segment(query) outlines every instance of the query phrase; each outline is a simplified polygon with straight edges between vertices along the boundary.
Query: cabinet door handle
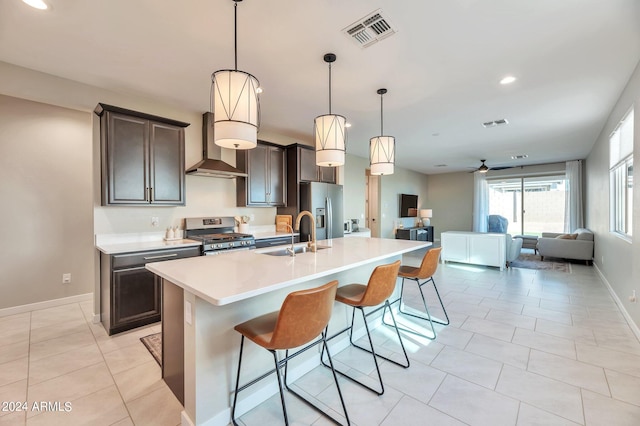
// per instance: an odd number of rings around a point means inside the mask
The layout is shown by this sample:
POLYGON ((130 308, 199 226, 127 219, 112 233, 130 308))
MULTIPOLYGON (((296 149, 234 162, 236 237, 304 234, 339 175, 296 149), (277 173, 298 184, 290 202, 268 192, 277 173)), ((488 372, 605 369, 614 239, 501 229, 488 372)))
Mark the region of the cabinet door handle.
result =
POLYGON ((151 187, 149 187, 149 202, 153 202, 153 188, 151 187))
POLYGON ((164 258, 175 257, 179 254, 176 253, 171 254, 161 255, 160 255, 144 257, 142 258, 145 260, 159 259, 164 258))

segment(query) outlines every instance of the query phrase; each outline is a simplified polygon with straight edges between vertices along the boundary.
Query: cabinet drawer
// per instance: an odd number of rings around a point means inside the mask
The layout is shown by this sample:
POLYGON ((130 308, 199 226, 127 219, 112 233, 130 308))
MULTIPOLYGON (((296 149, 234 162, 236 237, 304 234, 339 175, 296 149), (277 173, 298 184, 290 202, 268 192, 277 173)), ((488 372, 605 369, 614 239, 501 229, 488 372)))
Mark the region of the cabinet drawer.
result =
POLYGON ((112 255, 112 269, 118 269, 142 265, 153 262, 178 259, 182 258, 199 256, 201 251, 200 246, 190 247, 166 250, 157 250, 117 255, 112 255))
MULTIPOLYGON (((291 244, 291 236, 287 236, 285 237, 276 237, 272 238, 260 239, 256 240, 256 248, 261 248, 270 247, 274 246, 291 244)), ((299 242, 299 235, 294 236, 294 242, 299 242)))

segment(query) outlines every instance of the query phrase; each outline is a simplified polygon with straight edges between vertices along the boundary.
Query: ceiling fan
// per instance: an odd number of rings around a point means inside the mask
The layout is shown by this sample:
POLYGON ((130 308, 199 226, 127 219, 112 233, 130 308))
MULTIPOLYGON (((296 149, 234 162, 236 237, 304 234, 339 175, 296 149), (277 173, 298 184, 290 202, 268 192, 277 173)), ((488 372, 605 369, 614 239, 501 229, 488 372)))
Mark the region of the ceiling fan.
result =
POLYGON ((499 167, 489 167, 484 163, 488 160, 483 159, 479 161, 481 161, 481 165, 470 172, 471 173, 479 172, 482 173, 486 173, 490 170, 501 170, 513 168, 513 166, 499 167))
POLYGON ((481 173, 485 173, 489 171, 491 169, 485 164, 486 160, 482 159, 481 161, 482 163, 478 168, 476 171, 481 173))

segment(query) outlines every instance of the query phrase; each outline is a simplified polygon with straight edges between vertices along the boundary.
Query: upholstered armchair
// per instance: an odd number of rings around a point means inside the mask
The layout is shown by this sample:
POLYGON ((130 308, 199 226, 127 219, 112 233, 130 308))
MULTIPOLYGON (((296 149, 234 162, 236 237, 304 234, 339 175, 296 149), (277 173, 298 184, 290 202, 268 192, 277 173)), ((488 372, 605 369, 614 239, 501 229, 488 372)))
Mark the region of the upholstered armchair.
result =
POLYGON ((508 223, 508 219, 502 216, 498 215, 488 215, 488 221, 487 232, 494 233, 507 233, 508 223))
POLYGON ((515 261, 520 255, 522 247, 523 242, 522 238, 512 238, 510 234, 505 235, 507 239, 506 248, 506 266, 509 267, 511 262, 515 261))

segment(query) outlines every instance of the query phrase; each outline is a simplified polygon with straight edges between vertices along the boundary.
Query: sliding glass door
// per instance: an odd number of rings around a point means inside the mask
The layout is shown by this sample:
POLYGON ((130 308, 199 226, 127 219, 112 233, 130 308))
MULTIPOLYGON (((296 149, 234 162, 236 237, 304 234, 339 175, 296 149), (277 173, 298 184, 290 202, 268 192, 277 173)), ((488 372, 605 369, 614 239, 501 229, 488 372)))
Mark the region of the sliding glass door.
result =
POLYGON ((509 222, 507 232, 513 235, 535 235, 539 236, 544 232, 563 232, 564 226, 565 198, 565 175, 557 175, 556 176, 524 177, 488 180, 489 188, 489 214, 496 214, 505 217, 509 222))

